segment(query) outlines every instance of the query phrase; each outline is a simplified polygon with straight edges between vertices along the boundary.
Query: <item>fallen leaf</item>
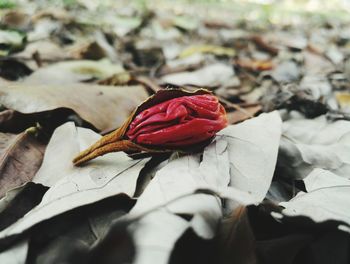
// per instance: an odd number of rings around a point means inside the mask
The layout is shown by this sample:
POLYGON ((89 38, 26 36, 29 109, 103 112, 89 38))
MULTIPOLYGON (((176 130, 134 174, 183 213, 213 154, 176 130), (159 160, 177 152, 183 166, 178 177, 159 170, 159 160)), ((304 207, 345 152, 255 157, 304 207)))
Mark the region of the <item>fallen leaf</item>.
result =
POLYGON ((1 19, 1 23, 9 28, 10 28, 18 30, 27 30, 30 22, 30 18, 28 14, 20 10, 10 10, 3 14, 3 15, 1 19))
POLYGON ((174 26, 178 27, 181 29, 189 31, 192 31, 198 28, 199 21, 194 16, 182 15, 180 16, 175 16, 173 20, 173 22, 174 26))
POLYGON ((79 84, 59 85, 50 85, 16 84, 18 83, 0 87, 0 103, 9 109, 15 110, 22 113, 29 114, 47 111, 59 108, 68 108, 73 110, 82 118, 100 130, 110 130, 119 127, 134 109, 149 96, 142 86, 128 86, 114 87, 98 85, 79 84))
POLYGON ((130 226, 136 245, 136 255, 137 263, 145 263, 156 256, 160 263, 167 263, 168 259, 176 241, 190 226, 198 236, 207 239, 214 238, 219 221, 223 215, 221 201, 214 194, 235 200, 235 204, 231 204, 232 210, 239 204, 250 204, 261 201, 265 196, 270 185, 276 160, 281 127, 281 122, 278 112, 257 117, 236 126, 230 126, 219 133, 216 139, 205 149, 201 160, 199 155, 189 155, 172 160, 158 171, 139 198, 127 217, 140 219, 130 226), (168 233, 164 233, 164 227, 170 224, 175 227, 168 233), (182 219, 181 215, 191 215, 188 221, 182 219), (266 128, 265 123, 269 123, 272 127, 266 128), (253 160, 247 165, 248 157, 253 160), (207 190, 203 193, 196 192, 200 190, 207 190), (255 135, 254 131, 259 131, 259 135, 255 135), (149 231, 152 235, 145 236, 149 231), (270 143, 265 145, 267 139, 270 143))
POLYGON ((16 31, 8 30, 0 30, 0 44, 1 46, 0 51, 0 55, 4 56, 11 52, 15 51, 19 49, 24 45, 25 35, 22 34, 16 31))
POLYGON ((27 38, 29 42, 32 42, 39 41, 42 39, 46 39, 50 37, 50 35, 62 29, 63 25, 62 21, 55 20, 50 18, 51 17, 41 17, 34 22, 33 28, 34 29, 29 32, 28 31, 27 38))
POLYGON ((169 60, 166 61, 166 65, 162 68, 161 73, 166 75, 167 74, 178 72, 183 72, 187 70, 197 69, 198 68, 204 63, 205 59, 205 57, 201 54, 195 54, 188 57, 184 58, 169 60))
POLYGON ((238 110, 233 112, 229 112, 227 113, 228 121, 231 124, 235 124, 246 120, 247 119, 251 118, 251 116, 253 116, 262 110, 262 109, 261 105, 257 105, 253 106, 241 107, 245 110, 244 111, 240 111, 238 110))
POLYGON ((212 87, 224 85, 234 76, 234 71, 232 67, 228 65, 221 63, 216 63, 192 72, 188 72, 176 73, 163 76, 162 79, 164 82, 181 86, 182 85, 193 85, 203 87, 212 87))
POLYGON ((324 57, 320 55, 308 51, 304 51, 303 54, 305 62, 304 63, 304 68, 305 74, 320 74, 324 76, 330 73, 335 71, 335 66, 328 60, 324 57))
POLYGON ((350 93, 342 93, 340 92, 335 94, 337 101, 340 106, 341 109, 346 112, 350 112, 350 93))
POLYGON ((26 237, 29 237, 28 261, 39 264, 54 263, 121 263, 125 262, 130 263, 134 255, 134 247, 132 239, 126 229, 125 225, 117 223, 113 223, 127 212, 134 203, 131 199, 121 195, 116 195, 90 205, 84 206, 57 216, 38 225, 28 232, 26 237), (110 262, 113 258, 114 262, 110 262))
POLYGON ((330 259, 339 259, 341 263, 347 263, 348 257, 347 252, 349 234, 336 229, 339 222, 333 220, 320 223, 316 223, 309 218, 304 216, 288 216, 284 215, 283 218, 275 218, 272 216, 283 216, 278 212, 282 209, 275 205, 265 203, 258 206, 248 206, 248 218, 254 237, 255 243, 254 252, 259 263, 279 264, 282 263, 297 264, 301 263, 305 260, 309 263, 327 264, 331 262, 330 259))
POLYGON ((36 139, 33 135, 28 132, 24 132, 18 135, 4 133, 0 133, 0 198, 3 197, 7 190, 17 187, 26 182, 31 181, 41 164, 45 149, 45 145, 36 139))
POLYGON ((25 263, 27 257, 28 245, 29 244, 27 240, 24 240, 11 247, 4 252, 1 252, 0 255, 0 263, 13 264, 18 264, 25 263))
POLYGON ((350 232, 350 214, 348 209, 350 206, 350 180, 325 170, 319 169, 315 169, 303 180, 307 191, 306 193, 300 191, 294 198, 287 202, 285 202, 279 204, 285 208, 282 212, 288 216, 306 216, 317 222, 321 222, 329 220, 336 220, 344 223, 347 227, 347 231, 350 232))
POLYGON ((307 98, 311 100, 318 101, 322 101, 327 104, 327 99, 328 99, 333 96, 332 95, 332 89, 331 85, 328 80, 324 77, 320 75, 306 75, 301 79, 300 84, 300 91, 304 91, 307 95, 307 98))
POLYGON ((238 66, 251 71, 262 71, 271 70, 273 69, 275 65, 271 62, 273 61, 266 60, 268 61, 260 60, 254 60, 242 59, 244 60, 239 60, 236 62, 238 66))
MULTIPOLYGON (((282 121, 277 111, 267 114, 262 114, 255 118, 250 119, 234 126, 229 126, 218 133, 218 137, 221 137, 228 142, 227 150, 230 163, 230 186, 243 191, 252 195, 256 202, 261 202, 264 198, 270 186, 274 172, 277 159, 278 148, 282 131, 282 121)), ((237 205, 234 203, 229 203, 228 208, 231 210, 237 205)))
POLYGON ((213 54, 217 56, 226 56, 231 57, 235 55, 235 50, 231 48, 221 47, 222 46, 208 45, 195 45, 197 46, 192 46, 187 48, 184 50, 179 54, 179 58, 186 58, 198 53, 206 53, 213 54))
POLYGON ((266 36, 265 37, 272 45, 282 47, 287 47, 296 50, 303 50, 307 47, 308 43, 308 39, 300 32, 296 33, 290 32, 282 32, 278 31, 280 32, 272 32, 266 36))
POLYGON ((210 145, 205 153, 201 165, 198 155, 190 155, 173 160, 159 170, 139 198, 136 204, 129 214, 130 218, 142 216, 139 220, 130 226, 130 230, 134 239, 136 247, 136 263, 147 263, 151 260, 157 258, 158 263, 168 263, 170 255, 175 243, 188 228, 192 227, 198 235, 207 238, 212 238, 215 234, 216 227, 221 216, 222 216, 220 199, 212 195, 206 194, 195 194, 195 191, 200 188, 209 188, 218 189, 223 188, 228 185, 229 177, 227 154, 224 152, 226 143, 221 140, 210 145), (178 215, 192 215, 190 222, 178 215), (172 225, 171 229, 165 228, 172 225))
POLYGON ((298 66, 295 62, 291 61, 285 61, 275 67, 275 69, 271 72, 271 76, 278 82, 284 83, 293 82, 298 80, 301 74, 300 70, 298 66))
POLYGON ((251 37, 251 40, 256 44, 258 48, 269 53, 274 56, 278 54, 279 53, 279 49, 274 46, 270 43, 264 38, 258 35, 255 35, 251 37))
POLYGON ((17 53, 13 55, 13 57, 18 59, 19 60, 28 60, 33 58, 33 54, 38 53, 40 57, 41 60, 50 62, 54 61, 67 59, 69 54, 66 53, 63 48, 62 48, 58 45, 52 41, 47 40, 43 40, 41 41, 33 42, 27 44, 23 51, 17 53))
POLYGON ((105 59, 97 61, 81 60, 60 62, 44 67, 38 69, 25 79, 25 83, 36 84, 67 84, 93 80, 94 79, 103 79, 111 76, 115 74, 119 74, 125 72, 122 66, 118 64, 114 64, 105 59))
POLYGON ((34 225, 75 208, 85 205, 90 204, 108 197, 123 193, 131 197, 134 193, 136 186, 136 182, 140 171, 149 159, 137 160, 132 160, 123 152, 109 154, 108 156, 101 157, 90 163, 90 166, 79 168, 73 166, 72 159, 76 155, 83 149, 95 142, 100 136, 89 129, 77 128, 71 123, 68 123, 58 128, 57 128, 50 141, 46 152, 42 166, 32 181, 51 187, 44 195, 40 204, 27 213, 25 217, 18 220, 17 222, 0 232, 0 238, 3 238, 21 233, 34 225))
POLYGON ((326 55, 333 63, 333 64, 337 65, 341 64, 344 60, 344 56, 342 52, 338 49, 336 45, 332 45, 329 47, 327 47, 326 55))
POLYGON ((190 226, 190 224, 184 219, 180 217, 162 210, 158 210, 145 216, 137 222, 129 226, 128 228, 135 242, 136 252, 135 258, 133 263, 138 264, 153 262, 155 259, 160 264, 165 264, 169 262, 170 254, 175 243, 190 226))
POLYGON ((6 192, 6 196, 0 200, 0 231, 8 227, 13 224, 36 206, 41 202, 43 196, 48 189, 48 187, 38 184, 32 182, 28 182, 20 186, 10 190, 6 192))
POLYGON ((143 18, 134 16, 130 17, 126 16, 116 16, 114 12, 111 15, 104 18, 106 22, 106 23, 111 24, 116 35, 120 37, 126 36, 128 34, 132 31, 140 27, 142 23, 142 19, 143 18))
POLYGON ((349 178, 350 164, 349 156, 350 140, 350 122, 342 120, 329 123, 324 115, 314 119, 294 119, 284 122, 283 127, 283 135, 280 148, 279 166, 285 177, 289 177, 293 179, 302 179, 308 175, 314 168, 320 168, 328 170, 340 176, 349 178))

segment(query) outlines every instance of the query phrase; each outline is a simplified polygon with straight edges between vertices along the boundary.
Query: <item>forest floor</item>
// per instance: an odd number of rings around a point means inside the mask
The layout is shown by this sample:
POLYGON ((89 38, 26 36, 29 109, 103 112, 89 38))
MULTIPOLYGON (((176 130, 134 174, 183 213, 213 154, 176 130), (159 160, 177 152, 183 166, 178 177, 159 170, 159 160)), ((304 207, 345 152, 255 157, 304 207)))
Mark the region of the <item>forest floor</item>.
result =
POLYGON ((89 263, 309 263, 349 263, 350 227, 350 13, 346 11, 346 3, 339 1, 287 1, 270 4, 236 1, 63 1, 0 1, 1 26, 0 31, 0 264, 89 263), (137 156, 121 152, 110 153, 78 167, 71 162, 79 153, 108 133, 122 126, 135 109, 149 108, 145 100, 155 94, 152 103, 181 90, 190 93, 200 88, 210 91, 226 109, 228 125, 209 142, 194 151, 169 151, 167 147, 157 146, 157 154, 144 149, 137 156))

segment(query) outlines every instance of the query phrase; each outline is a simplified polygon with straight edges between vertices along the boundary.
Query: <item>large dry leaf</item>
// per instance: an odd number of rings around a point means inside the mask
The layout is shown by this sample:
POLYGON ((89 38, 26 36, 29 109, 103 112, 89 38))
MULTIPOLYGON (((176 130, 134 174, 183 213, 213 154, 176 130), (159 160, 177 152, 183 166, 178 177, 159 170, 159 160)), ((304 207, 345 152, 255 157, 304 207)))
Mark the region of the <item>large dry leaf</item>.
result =
POLYGON ((138 217, 146 215, 146 221, 143 217, 130 227, 136 242, 136 255, 137 263, 145 263, 156 256, 159 263, 167 263, 169 257, 174 244, 187 228, 191 227, 198 236, 207 239, 214 238, 218 223, 223 214, 221 201, 214 193, 223 198, 229 198, 234 200, 234 204, 229 205, 233 209, 239 204, 250 204, 260 202, 265 196, 270 185, 276 161, 279 141, 281 133, 281 120, 277 112, 265 114, 236 126, 230 126, 219 133, 217 137, 204 151, 202 159, 199 155, 189 155, 170 161, 156 173, 155 177, 146 188, 129 214, 129 217, 138 217), (170 233, 164 233, 164 225, 169 224, 170 218, 176 228, 170 233), (188 215, 192 216, 185 226, 184 220, 178 215, 188 215), (152 238, 139 235, 152 232, 152 238), (200 189, 208 191, 206 193, 198 193, 200 189), (255 135, 255 131, 259 131, 259 135, 255 135), (154 218, 158 221, 148 220, 154 218), (271 124, 267 128, 266 124, 271 124))
POLYGON ((142 215, 146 213, 141 219, 130 226, 130 230, 134 238, 136 249, 136 258, 134 263, 148 263, 153 259, 157 259, 157 263, 168 263, 170 255, 175 243, 188 228, 192 227, 198 235, 207 238, 212 238, 215 234, 215 232, 218 222, 222 215, 220 198, 207 194, 195 194, 195 191, 200 188, 216 190, 227 186, 229 182, 229 170, 226 149, 226 142, 218 139, 218 142, 214 142, 208 147, 201 164, 199 155, 189 155, 171 161, 164 167, 157 172, 155 177, 149 184, 138 200, 136 204, 129 214, 129 217, 142 215), (192 215, 190 222, 184 219, 177 214, 192 215))
POLYGON ((335 66, 326 58, 320 55, 308 51, 304 51, 303 53, 304 59, 304 69, 305 73, 310 74, 317 74, 325 76, 331 72, 335 71, 335 66))
POLYGON ((35 177, 34 181, 51 187, 45 194, 40 204, 15 223, 0 233, 0 239, 12 235, 19 234, 25 230, 42 221, 78 207, 88 204, 122 193, 133 196, 136 186, 136 182, 140 171, 144 166, 148 159, 134 160, 130 159, 124 152, 113 153, 95 160, 85 167, 74 167, 71 161, 80 151, 99 139, 99 135, 90 130, 81 128, 76 128, 73 123, 67 123, 56 129, 48 146, 42 166, 35 177))
POLYGON ((48 40, 41 40, 43 41, 33 42, 28 44, 23 51, 17 53, 13 56, 16 58, 27 59, 25 60, 31 59, 34 53, 38 52, 40 56, 40 59, 45 61, 47 60, 52 61, 56 61, 60 60, 67 59, 69 55, 58 45, 52 41, 48 40))
POLYGON ((350 231, 350 180, 339 176, 331 172, 320 169, 314 169, 304 180, 304 181, 307 192, 299 192, 296 197, 287 202, 280 203, 281 206, 285 207, 283 213, 289 216, 306 216, 317 222, 321 222, 329 220, 335 220, 343 222, 349 226, 344 229, 350 231))
POLYGON ((21 218, 41 202, 43 196, 48 189, 48 187, 38 184, 31 182, 27 182, 21 186, 14 188, 7 192, 5 197, 0 200, 0 230, 7 228, 21 218))
POLYGON ((176 215, 167 212, 163 210, 158 210, 145 216, 135 223, 129 226, 129 229, 133 236, 136 248, 136 254, 133 264, 151 263, 155 263, 159 264, 164 263, 164 264, 169 262, 170 254, 175 243, 190 226, 190 224, 184 219, 176 215))
POLYGON ((27 132, 24 132, 18 135, 4 133, 0 133, 0 199, 8 190, 19 186, 26 182, 31 181, 34 176, 41 165, 45 149, 45 145, 37 140, 34 136, 27 132))
POLYGON ((144 101, 148 96, 145 90, 142 86, 128 86, 114 87, 98 85, 79 84, 59 85, 46 85, 11 84, 4 86, 0 86, 0 103, 7 108, 15 110, 22 113, 36 113, 61 108, 68 108, 74 110, 80 117, 93 125, 100 130, 110 130, 120 126, 137 105, 144 101))
POLYGON ((290 178, 301 179, 305 177, 315 168, 320 168, 328 170, 342 177, 350 178, 350 122, 342 120, 334 122, 328 122, 325 116, 321 116, 312 120, 306 119, 296 119, 284 122, 283 127, 284 133, 281 141, 280 152, 279 165, 286 173, 290 178))
POLYGON ((13 264, 24 264, 26 261, 29 244, 27 240, 24 240, 19 243, 13 246, 4 252, 0 252, 0 263, 13 264))
POLYGON ((74 61, 59 62, 45 67, 40 68, 33 73, 25 79, 24 83, 47 84, 67 84, 80 82, 84 81, 88 81, 92 79, 103 79, 111 76, 117 74, 124 73, 124 69, 121 65, 112 63, 107 60, 94 61, 88 60, 76 60, 74 61))
POLYGON ((193 209, 189 203, 179 203, 179 201, 174 201, 182 197, 193 193, 199 189, 207 189, 224 196, 230 196, 230 191, 225 191, 228 185, 232 187, 231 191, 241 191, 250 195, 256 203, 261 202, 265 196, 270 185, 274 171, 281 132, 281 120, 277 111, 269 114, 264 114, 235 126, 230 126, 220 132, 214 142, 209 145, 204 151, 202 161, 199 155, 188 155, 171 161, 156 173, 156 177, 152 180, 130 213, 132 215, 139 215, 155 208, 166 205, 169 210, 176 213, 188 213, 185 207, 193 209))
POLYGON ((178 85, 195 85, 201 87, 206 87, 221 86, 227 84, 234 76, 234 72, 233 67, 222 63, 216 63, 211 65, 210 65, 195 71, 191 72, 185 72, 169 74, 162 77, 162 81, 173 84, 178 85))
POLYGON ((295 62, 291 61, 286 61, 277 66, 271 73, 271 75, 277 82, 286 83, 295 81, 299 78, 301 74, 300 70, 298 66, 295 62))
POLYGON ((267 114, 261 114, 261 115, 234 126, 229 126, 217 134, 228 142, 228 158, 230 162, 230 186, 251 194, 254 198, 256 202, 261 202, 264 198, 270 186, 274 171, 277 159, 278 148, 282 131, 282 122, 278 112, 274 112, 267 114))

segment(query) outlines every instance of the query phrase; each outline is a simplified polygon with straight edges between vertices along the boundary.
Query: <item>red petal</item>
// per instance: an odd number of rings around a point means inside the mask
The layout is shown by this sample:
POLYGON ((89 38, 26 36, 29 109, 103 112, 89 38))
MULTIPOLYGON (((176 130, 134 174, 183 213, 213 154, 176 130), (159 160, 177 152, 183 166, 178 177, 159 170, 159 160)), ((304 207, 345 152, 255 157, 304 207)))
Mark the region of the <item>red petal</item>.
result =
POLYGON ((149 108, 143 111, 136 116, 130 125, 126 135, 132 140, 137 143, 151 145, 174 146, 185 146, 199 143, 211 138, 220 130, 224 128, 227 124, 226 114, 224 109, 215 96, 209 95, 196 95, 192 96, 186 96, 172 99, 149 108))

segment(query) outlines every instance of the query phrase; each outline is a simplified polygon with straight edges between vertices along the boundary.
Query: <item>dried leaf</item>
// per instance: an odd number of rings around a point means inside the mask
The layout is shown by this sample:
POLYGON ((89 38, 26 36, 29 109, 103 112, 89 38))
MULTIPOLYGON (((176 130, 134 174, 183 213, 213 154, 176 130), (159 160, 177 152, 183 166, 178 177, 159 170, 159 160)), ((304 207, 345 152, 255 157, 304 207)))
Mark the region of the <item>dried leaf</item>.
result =
POLYGON ((0 263, 13 264, 21 264, 26 262, 28 247, 28 241, 26 240, 24 240, 19 243, 6 250, 5 252, 1 252, 0 255, 0 263))
POLYGON ((0 87, 0 104, 4 105, 6 108, 15 110, 19 112, 28 114, 41 112, 61 108, 68 108, 73 110, 82 118, 100 130, 110 130, 120 126, 138 104, 146 99, 148 95, 142 86, 131 86, 113 87, 98 85, 79 84, 59 85, 9 84, 9 85, 0 87))
POLYGON ((336 93, 336 98, 338 103, 343 111, 348 112, 350 112, 350 93, 336 93))
POLYGON ((12 189, 21 185, 26 182, 31 181, 41 164, 45 149, 45 144, 40 142, 31 134, 27 132, 24 132, 18 135, 2 133, 0 133, 0 198, 3 197, 7 190, 12 189))
POLYGON ((239 60, 236 62, 238 66, 251 71, 262 71, 271 70, 273 69, 275 65, 271 62, 273 61, 266 60, 268 61, 260 60, 249 60, 245 59, 243 60, 239 60))
MULTIPOLYGON (((261 114, 261 115, 234 126, 228 126, 217 134, 229 143, 227 149, 230 162, 230 186, 237 188, 252 195, 256 202, 261 202, 264 198, 270 186, 277 159, 277 155, 282 129, 282 123, 278 112, 274 112, 267 114, 261 114)), ((233 203, 229 207, 231 210, 237 205, 233 203)))
POLYGON ((171 161, 157 172, 154 179, 148 185, 129 214, 130 219, 143 217, 130 227, 136 242, 136 258, 139 263, 145 263, 157 256, 160 263, 167 263, 172 249, 176 241, 190 226, 198 236, 207 239, 214 238, 217 226, 222 215, 221 202, 214 194, 235 200, 235 204, 250 204, 261 201, 264 197, 270 185, 277 156, 278 144, 281 131, 281 121, 277 112, 266 115, 262 115, 236 126, 230 126, 222 131, 213 142, 204 151, 202 161, 199 155, 188 155, 171 161), (170 221, 176 228, 170 233, 164 233, 163 225, 168 225, 170 221), (263 138, 270 141, 269 146, 258 142, 263 138), (247 158, 240 159, 240 156, 249 157, 253 162, 246 166, 247 158), (179 216, 191 216, 187 222, 179 216), (266 128, 265 123, 270 123, 271 128, 266 128), (253 135, 254 131, 259 131, 259 135, 253 135), (149 232, 153 234, 148 236, 143 235, 149 232), (203 194, 198 190, 206 190, 203 194), (257 180, 256 176, 262 174, 257 180), (228 187, 229 183, 233 187, 228 187))
POLYGON ((262 109, 261 105, 257 105, 255 106, 251 106, 243 107, 244 111, 239 111, 239 110, 232 112, 228 112, 227 114, 229 123, 231 124, 235 124, 246 120, 250 118, 255 115, 262 110, 262 109))
POLYGON ((0 230, 2 230, 13 224, 40 203, 43 196, 48 189, 48 188, 40 184, 36 184, 32 182, 28 182, 23 185, 10 190, 7 192, 5 197, 0 200, 0 230))
POLYGON ((37 52, 39 55, 41 60, 46 61, 52 61, 63 60, 68 58, 68 54, 58 45, 52 41, 47 40, 44 40, 40 41, 29 43, 26 46, 23 51, 17 53, 12 56, 15 58, 27 60, 32 59, 34 54, 37 52))
POLYGON ((81 60, 60 62, 44 67, 40 68, 24 80, 26 84, 68 84, 86 81, 90 81, 95 78, 99 79, 103 79, 111 76, 115 74, 123 73, 124 71, 123 67, 118 64, 114 64, 107 60, 105 59, 99 61, 81 60))
POLYGON ((187 72, 177 73, 166 75, 162 77, 162 81, 173 84, 181 86, 186 85, 193 85, 201 87, 211 87, 220 86, 226 84, 234 75, 234 71, 232 67, 225 64, 220 63, 216 63, 211 65, 192 72, 187 72))
POLYGON ((25 36, 22 34, 16 31, 8 30, 0 30, 0 44, 1 46, 0 51, 0 55, 4 56, 8 54, 9 52, 17 50, 21 48, 24 43, 25 36))
POLYGON ((344 230, 350 231, 350 214, 348 209, 350 206, 350 180, 339 176, 328 171, 320 169, 315 169, 303 180, 307 191, 307 193, 299 192, 296 197, 287 202, 280 203, 281 206, 285 207, 283 213, 288 216, 306 216, 317 222, 322 222, 328 220, 336 220, 342 222, 347 226, 344 230))
POLYGON ((298 80, 301 74, 300 70, 298 66, 295 62, 291 61, 285 61, 287 62, 283 62, 275 67, 275 69, 271 72, 271 76, 278 82, 285 83, 293 82, 298 80))
POLYGON ((183 51, 179 54, 179 58, 185 58, 193 55, 197 53, 206 53, 213 54, 219 56, 226 56, 231 57, 235 55, 235 50, 231 48, 221 47, 222 46, 208 45, 195 45, 197 46, 193 46, 189 47, 183 51))
POLYGON ((26 216, 4 230, 0 234, 0 238, 6 237, 21 233, 34 225, 52 217, 86 204, 90 204, 103 199, 109 197, 122 193, 132 196, 135 190, 137 178, 147 159, 139 160, 135 161, 127 157, 127 155, 121 152, 111 154, 105 157, 98 158, 87 167, 81 168, 74 167, 71 160, 79 151, 98 139, 99 135, 87 129, 77 128, 71 123, 67 123, 56 130, 48 146, 42 166, 35 177, 34 182, 40 183, 51 187, 45 194, 40 204, 30 211, 26 216))
POLYGON ((288 121, 283 124, 283 135, 280 148, 279 166, 285 176, 295 179, 302 179, 308 175, 314 168, 319 168, 326 169, 340 176, 349 178, 350 164, 349 156, 350 140, 350 122, 342 120, 329 123, 324 115, 314 119, 293 119, 288 121))

